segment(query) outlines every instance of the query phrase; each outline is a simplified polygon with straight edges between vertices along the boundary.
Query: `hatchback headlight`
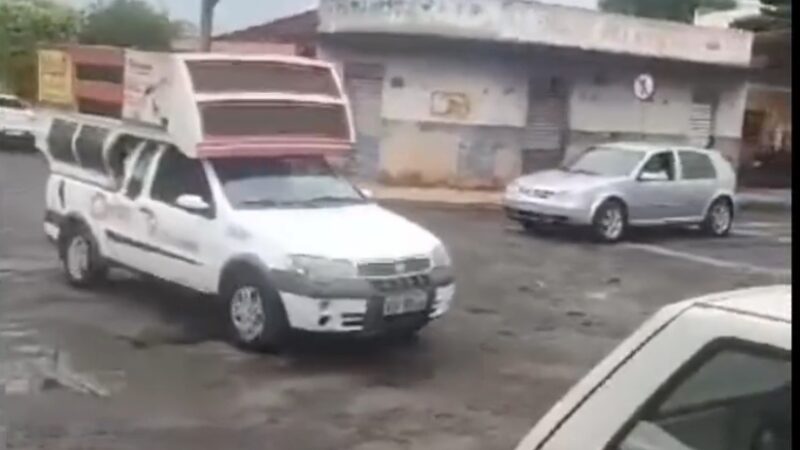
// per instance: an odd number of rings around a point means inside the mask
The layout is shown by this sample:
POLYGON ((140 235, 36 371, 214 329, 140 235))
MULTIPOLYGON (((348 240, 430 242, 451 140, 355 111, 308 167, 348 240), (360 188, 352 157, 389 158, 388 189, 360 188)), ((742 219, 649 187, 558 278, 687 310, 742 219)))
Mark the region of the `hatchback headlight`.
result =
POLYGON ((435 248, 432 254, 432 261, 434 267, 452 267, 452 261, 449 254, 443 244, 438 244, 435 248))
POLYGON ((304 255, 292 255, 291 260, 293 269, 300 274, 313 280, 323 280, 349 278, 355 278, 357 275, 357 270, 355 265, 351 261, 338 259, 333 259, 304 255))

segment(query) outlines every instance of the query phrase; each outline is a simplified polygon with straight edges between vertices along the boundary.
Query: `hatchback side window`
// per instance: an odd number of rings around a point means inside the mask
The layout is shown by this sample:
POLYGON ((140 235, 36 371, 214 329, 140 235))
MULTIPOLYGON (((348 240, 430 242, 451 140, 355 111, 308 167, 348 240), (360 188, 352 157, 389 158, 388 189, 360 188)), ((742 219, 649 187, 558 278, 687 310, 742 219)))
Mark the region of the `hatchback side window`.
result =
POLYGON ((612 448, 620 450, 649 448, 705 450, 732 449, 791 450, 791 355, 786 351, 731 342, 723 346, 714 345, 703 351, 647 402, 619 445, 612 448))
POLYGON ((689 180, 712 179, 716 178, 716 171, 709 157, 708 156, 697 152, 689 151, 680 151, 679 156, 682 168, 682 179, 689 180))
POLYGON ((159 148, 159 144, 155 142, 147 142, 134 163, 125 193, 126 196, 132 199, 138 198, 144 185, 144 181, 156 153, 159 148))
POLYGON ((151 198, 174 206, 178 197, 185 194, 200 196, 209 206, 214 203, 207 178, 201 162, 197 160, 188 158, 172 145, 165 150, 161 158, 151 191, 151 198))
POLYGON ((673 153, 670 151, 658 153, 653 155, 644 166, 639 176, 640 180, 655 181, 671 181, 675 180, 675 163, 673 153))

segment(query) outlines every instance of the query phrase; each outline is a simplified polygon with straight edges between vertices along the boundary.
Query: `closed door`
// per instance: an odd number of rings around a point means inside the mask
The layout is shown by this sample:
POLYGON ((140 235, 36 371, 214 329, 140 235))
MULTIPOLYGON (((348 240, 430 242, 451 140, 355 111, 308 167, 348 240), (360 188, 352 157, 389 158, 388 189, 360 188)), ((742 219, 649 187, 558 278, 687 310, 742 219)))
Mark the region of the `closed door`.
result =
POLYGON ((380 162, 379 141, 382 130, 382 99, 384 70, 383 66, 375 64, 346 64, 345 69, 345 85, 352 108, 357 141, 355 154, 351 169, 359 175, 371 178, 378 174, 380 162))
POLYGON ((153 218, 148 238, 159 250, 155 256, 159 261, 158 267, 163 268, 165 277, 174 282, 202 291, 212 291, 214 286, 207 284, 215 279, 210 262, 210 254, 214 243, 223 240, 222 236, 216 236, 218 228, 214 220, 216 216, 215 205, 202 161, 187 158, 175 148, 171 146, 165 149, 159 160, 149 197, 143 201, 153 218), (179 204, 178 199, 183 196, 196 196, 204 201, 206 208, 189 209, 179 204))
POLYGON ((690 145, 697 147, 706 148, 710 141, 711 136, 713 136, 715 116, 715 109, 716 99, 714 95, 710 93, 705 92, 694 94, 690 112, 689 135, 690 145))
POLYGON ((147 142, 133 155, 132 168, 123 188, 118 192, 112 195, 104 209, 105 238, 111 257, 122 263, 135 269, 149 273, 158 261, 154 259, 154 248, 148 241, 149 230, 152 226, 152 215, 147 207, 144 197, 145 187, 151 175, 154 159, 161 146, 153 142, 147 142))
POLYGON ((680 204, 680 216, 697 218, 705 215, 705 211, 716 192, 717 184, 717 176, 715 168, 708 155, 699 152, 688 150, 678 151, 681 173, 679 182, 682 200, 680 204))
POLYGON ((656 221, 673 218, 679 216, 678 209, 679 197, 678 186, 676 182, 676 169, 674 153, 670 151, 663 151, 651 156, 641 170, 631 193, 629 203, 629 216, 631 220, 656 221))
POLYGON ((559 78, 535 79, 530 81, 529 88, 528 110, 525 129, 523 134, 522 149, 523 174, 551 168, 558 166, 563 158, 564 138, 564 132, 567 127, 567 109, 566 90, 559 78))

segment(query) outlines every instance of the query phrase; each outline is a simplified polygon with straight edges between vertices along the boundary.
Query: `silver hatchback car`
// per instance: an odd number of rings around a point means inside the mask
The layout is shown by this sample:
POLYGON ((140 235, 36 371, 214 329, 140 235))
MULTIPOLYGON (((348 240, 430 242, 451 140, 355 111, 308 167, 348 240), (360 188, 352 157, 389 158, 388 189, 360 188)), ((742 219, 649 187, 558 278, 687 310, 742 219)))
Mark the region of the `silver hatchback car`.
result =
POLYGON ((544 223, 590 226, 598 239, 607 242, 620 241, 629 226, 682 225, 699 225, 712 236, 726 236, 731 229, 735 208, 734 198, 736 175, 730 163, 717 151, 666 144, 636 143, 609 143, 590 148, 573 162, 559 169, 543 171, 523 176, 510 184, 505 191, 504 204, 507 215, 512 219, 518 221, 529 231, 535 231, 544 223))

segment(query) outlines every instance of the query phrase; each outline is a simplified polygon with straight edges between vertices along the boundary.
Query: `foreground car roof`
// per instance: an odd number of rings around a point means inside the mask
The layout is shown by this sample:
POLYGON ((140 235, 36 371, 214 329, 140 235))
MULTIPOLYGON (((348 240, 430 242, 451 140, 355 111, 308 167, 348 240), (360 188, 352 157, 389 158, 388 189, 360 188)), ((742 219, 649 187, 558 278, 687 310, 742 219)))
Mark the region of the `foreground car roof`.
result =
POLYGON ((709 295, 695 300, 696 306, 704 306, 742 314, 767 318, 791 323, 791 302, 792 294, 790 285, 778 285, 774 286, 759 287, 709 295))

